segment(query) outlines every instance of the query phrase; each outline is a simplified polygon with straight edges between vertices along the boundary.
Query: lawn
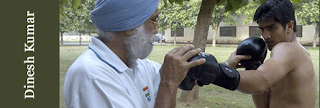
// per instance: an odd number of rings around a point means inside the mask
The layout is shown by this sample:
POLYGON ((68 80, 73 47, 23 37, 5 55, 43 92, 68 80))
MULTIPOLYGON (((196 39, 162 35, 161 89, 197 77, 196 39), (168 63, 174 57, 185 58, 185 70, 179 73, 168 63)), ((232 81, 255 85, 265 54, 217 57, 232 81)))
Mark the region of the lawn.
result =
MULTIPOLYGON (((213 108, 254 108, 254 105, 252 101, 251 95, 241 93, 237 91, 230 91, 214 85, 207 86, 201 87, 199 89, 199 99, 191 102, 180 102, 179 97, 182 90, 178 90, 176 107, 179 108, 189 107, 194 108, 194 107, 201 108, 206 108, 204 107, 213 108)), ((60 108, 65 108, 63 97, 63 86, 65 74, 69 67, 74 61, 83 51, 87 49, 87 46, 61 46, 60 49, 60 108)), ((223 62, 229 57, 230 53, 236 50, 236 46, 220 46, 216 47, 207 47, 206 52, 214 55, 219 62, 223 62)), ((307 50, 310 52, 313 64, 316 72, 317 86, 318 86, 317 93, 317 99, 315 108, 319 108, 319 52, 319 48, 315 48, 307 47, 307 50)), ((157 62, 162 63, 164 58, 164 55, 175 47, 173 46, 155 46, 148 58, 157 62)), ((268 55, 266 59, 270 58, 268 55)))

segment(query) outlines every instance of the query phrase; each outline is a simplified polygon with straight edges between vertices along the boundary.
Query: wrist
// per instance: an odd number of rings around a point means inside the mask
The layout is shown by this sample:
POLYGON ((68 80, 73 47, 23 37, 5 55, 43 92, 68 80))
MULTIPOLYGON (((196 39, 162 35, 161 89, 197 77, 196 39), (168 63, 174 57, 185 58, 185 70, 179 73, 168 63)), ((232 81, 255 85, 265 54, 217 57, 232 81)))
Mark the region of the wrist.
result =
POLYGON ((219 64, 230 67, 229 62, 227 61, 223 62, 219 64))
POLYGON ((175 107, 176 101, 176 96, 178 87, 176 86, 172 86, 172 84, 174 85, 173 83, 166 81, 161 80, 159 87, 158 93, 155 104, 155 108, 168 108, 175 107))
POLYGON ((231 62, 230 64, 229 60, 226 61, 222 63, 222 64, 226 66, 231 67, 235 69, 239 68, 237 66, 237 64, 235 64, 235 63, 231 61, 231 62))
POLYGON ((173 81, 173 80, 169 78, 161 77, 160 85, 161 84, 167 85, 171 86, 178 87, 179 83, 176 82, 178 81, 173 81))
POLYGON ((226 66, 230 66, 228 61, 225 61, 224 64, 226 66))

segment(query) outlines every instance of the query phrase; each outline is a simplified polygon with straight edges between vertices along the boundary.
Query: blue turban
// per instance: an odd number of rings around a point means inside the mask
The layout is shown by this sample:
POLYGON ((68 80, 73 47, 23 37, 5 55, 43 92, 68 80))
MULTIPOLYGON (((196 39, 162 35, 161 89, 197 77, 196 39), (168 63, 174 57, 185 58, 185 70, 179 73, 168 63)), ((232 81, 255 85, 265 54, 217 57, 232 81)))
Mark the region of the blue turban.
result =
POLYGON ((124 31, 132 29, 144 23, 154 12, 157 8, 158 6, 159 0, 97 0, 96 3, 95 7, 91 12, 90 17, 92 20, 96 28, 106 31, 124 31))

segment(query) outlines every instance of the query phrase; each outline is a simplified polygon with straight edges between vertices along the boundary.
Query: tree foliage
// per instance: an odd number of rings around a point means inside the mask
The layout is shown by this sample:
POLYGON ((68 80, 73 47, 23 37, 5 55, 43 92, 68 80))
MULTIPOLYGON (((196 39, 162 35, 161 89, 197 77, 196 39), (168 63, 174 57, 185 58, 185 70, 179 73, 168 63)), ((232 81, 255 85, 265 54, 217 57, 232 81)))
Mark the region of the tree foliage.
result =
MULTIPOLYGON (((193 43, 195 46, 201 48, 203 52, 204 51, 206 46, 208 33, 210 22, 212 18, 213 8, 216 7, 220 6, 222 4, 226 3, 225 10, 227 12, 233 12, 244 6, 245 6, 248 4, 248 0, 202 0, 201 2, 200 9, 199 13, 197 17, 197 23, 196 23, 194 36, 193 43)), ((199 96, 197 96, 198 92, 198 87, 194 87, 195 90, 191 92, 185 92, 181 94, 182 100, 186 100, 182 98, 187 98, 191 96, 191 100, 195 99, 199 96), (182 96, 185 94, 190 95, 188 96, 182 96)), ((163 1, 166 7, 168 3, 167 4, 168 1, 172 4, 176 3, 182 5, 184 2, 184 0, 163 0, 163 1)), ((267 0, 254 0, 252 1, 259 2, 261 3, 267 0)), ((300 0, 292 0, 295 1, 302 1, 300 0)))
MULTIPOLYGON (((249 0, 217 0, 216 4, 214 5, 220 6, 221 4, 225 4, 225 8, 224 6, 226 12, 233 12, 244 6, 246 6, 249 2, 249 0)), ((167 6, 168 5, 168 1, 169 1, 169 3, 173 4, 177 4, 182 5, 186 2, 191 0, 163 0, 162 0, 164 4, 164 6, 167 6)), ((253 1, 261 3, 267 0, 253 0, 253 1)), ((296 1, 300 2, 302 0, 293 0, 291 1, 296 1)))
MULTIPOLYGON (((309 25, 316 22, 317 21, 319 21, 319 6, 320 5, 316 4, 320 2, 317 0, 303 0, 305 1, 299 0, 291 0, 294 6, 296 14, 298 20, 305 25, 309 25)), ((246 17, 244 20, 243 24, 245 24, 249 23, 253 21, 253 17, 256 10, 262 2, 261 1, 249 0, 248 4, 242 7, 238 10, 235 12, 239 14, 243 13, 246 17)))
POLYGON ((234 12, 230 13, 232 12, 226 12, 225 8, 226 6, 226 4, 224 4, 222 5, 216 6, 213 11, 211 21, 211 25, 212 27, 219 26, 221 22, 223 22, 231 25, 236 23, 237 21, 233 18, 235 17, 239 17, 240 14, 234 12))
POLYGON ((253 21, 253 19, 255 12, 261 3, 256 1, 250 0, 247 5, 244 6, 239 9, 240 10, 234 11, 238 14, 243 14, 247 17, 243 20, 243 24, 245 24, 249 23, 253 21))
POLYGON ((319 0, 306 0, 301 3, 302 4, 297 4, 296 8, 297 7, 298 8, 296 12, 297 18, 302 24, 307 25, 315 24, 315 29, 314 38, 313 47, 316 47, 317 45, 317 41, 316 41, 319 36, 319 28, 320 24, 319 13, 319 7, 320 3, 319 0))
MULTIPOLYGON (((162 27, 166 29, 169 28, 173 30, 175 30, 180 27, 191 28, 189 29, 194 29, 196 24, 198 15, 200 8, 201 1, 186 1, 188 2, 184 2, 182 5, 174 4, 167 4, 167 6, 166 7, 162 1, 159 5, 159 11, 158 26, 159 30, 162 27)), ((237 13, 233 13, 227 12, 225 11, 226 3, 223 4, 218 6, 217 6, 212 14, 212 19, 210 24, 211 26, 215 26, 223 22, 230 24, 234 24, 236 21, 232 18, 240 15, 237 13)))
POLYGON ((71 7, 75 9, 77 8, 82 4, 86 2, 86 0, 59 0, 60 2, 60 7, 62 7, 63 6, 68 4, 66 3, 71 3, 71 7))
POLYGON ((319 0, 309 0, 309 1, 307 0, 300 4, 300 6, 296 6, 299 8, 296 11, 296 15, 298 20, 303 24, 306 25, 310 25, 316 23, 320 24, 319 23, 319 0))
POLYGON ((94 4, 95 0, 88 0, 84 1, 81 3, 80 0, 77 2, 77 0, 61 0, 60 8, 60 30, 61 32, 65 32, 76 31, 80 33, 92 33, 90 32, 94 31, 94 27, 92 26, 92 22, 89 17, 90 13, 90 11, 94 8, 94 4), (79 6, 78 4, 80 2, 79 6), (76 4, 77 6, 75 6, 76 4))
POLYGON ((191 2, 186 2, 182 5, 174 4, 167 4, 165 7, 165 5, 162 1, 159 5, 159 9, 158 7, 159 12, 158 23, 158 28, 169 28, 176 32, 177 28, 183 28, 181 27, 191 28, 191 29, 195 27, 195 26, 197 15, 199 11, 200 2, 198 1, 189 1, 191 2))

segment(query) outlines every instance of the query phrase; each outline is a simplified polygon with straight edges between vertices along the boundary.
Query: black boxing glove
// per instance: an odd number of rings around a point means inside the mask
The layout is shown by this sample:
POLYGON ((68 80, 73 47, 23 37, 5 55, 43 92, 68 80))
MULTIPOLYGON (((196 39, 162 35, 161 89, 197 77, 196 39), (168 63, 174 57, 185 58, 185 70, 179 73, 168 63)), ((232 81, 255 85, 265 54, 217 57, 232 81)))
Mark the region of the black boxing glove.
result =
POLYGON ((238 55, 251 55, 251 59, 246 60, 242 60, 240 61, 241 65, 245 67, 246 70, 255 70, 263 63, 267 53, 267 49, 266 44, 264 40, 258 37, 251 37, 244 40, 238 45, 236 53, 238 55))
POLYGON ((207 85, 211 83, 225 88, 231 90, 235 90, 239 84, 240 76, 239 72, 236 70, 234 68, 219 64, 214 56, 211 56, 213 55, 202 52, 197 55, 193 57, 188 60, 189 62, 203 58, 207 59, 206 60, 204 64, 194 67, 190 69, 189 70, 186 77, 181 83, 179 86, 180 89, 185 90, 192 90, 192 89, 195 84, 195 80, 197 80, 198 85, 202 86, 203 85, 207 85))

